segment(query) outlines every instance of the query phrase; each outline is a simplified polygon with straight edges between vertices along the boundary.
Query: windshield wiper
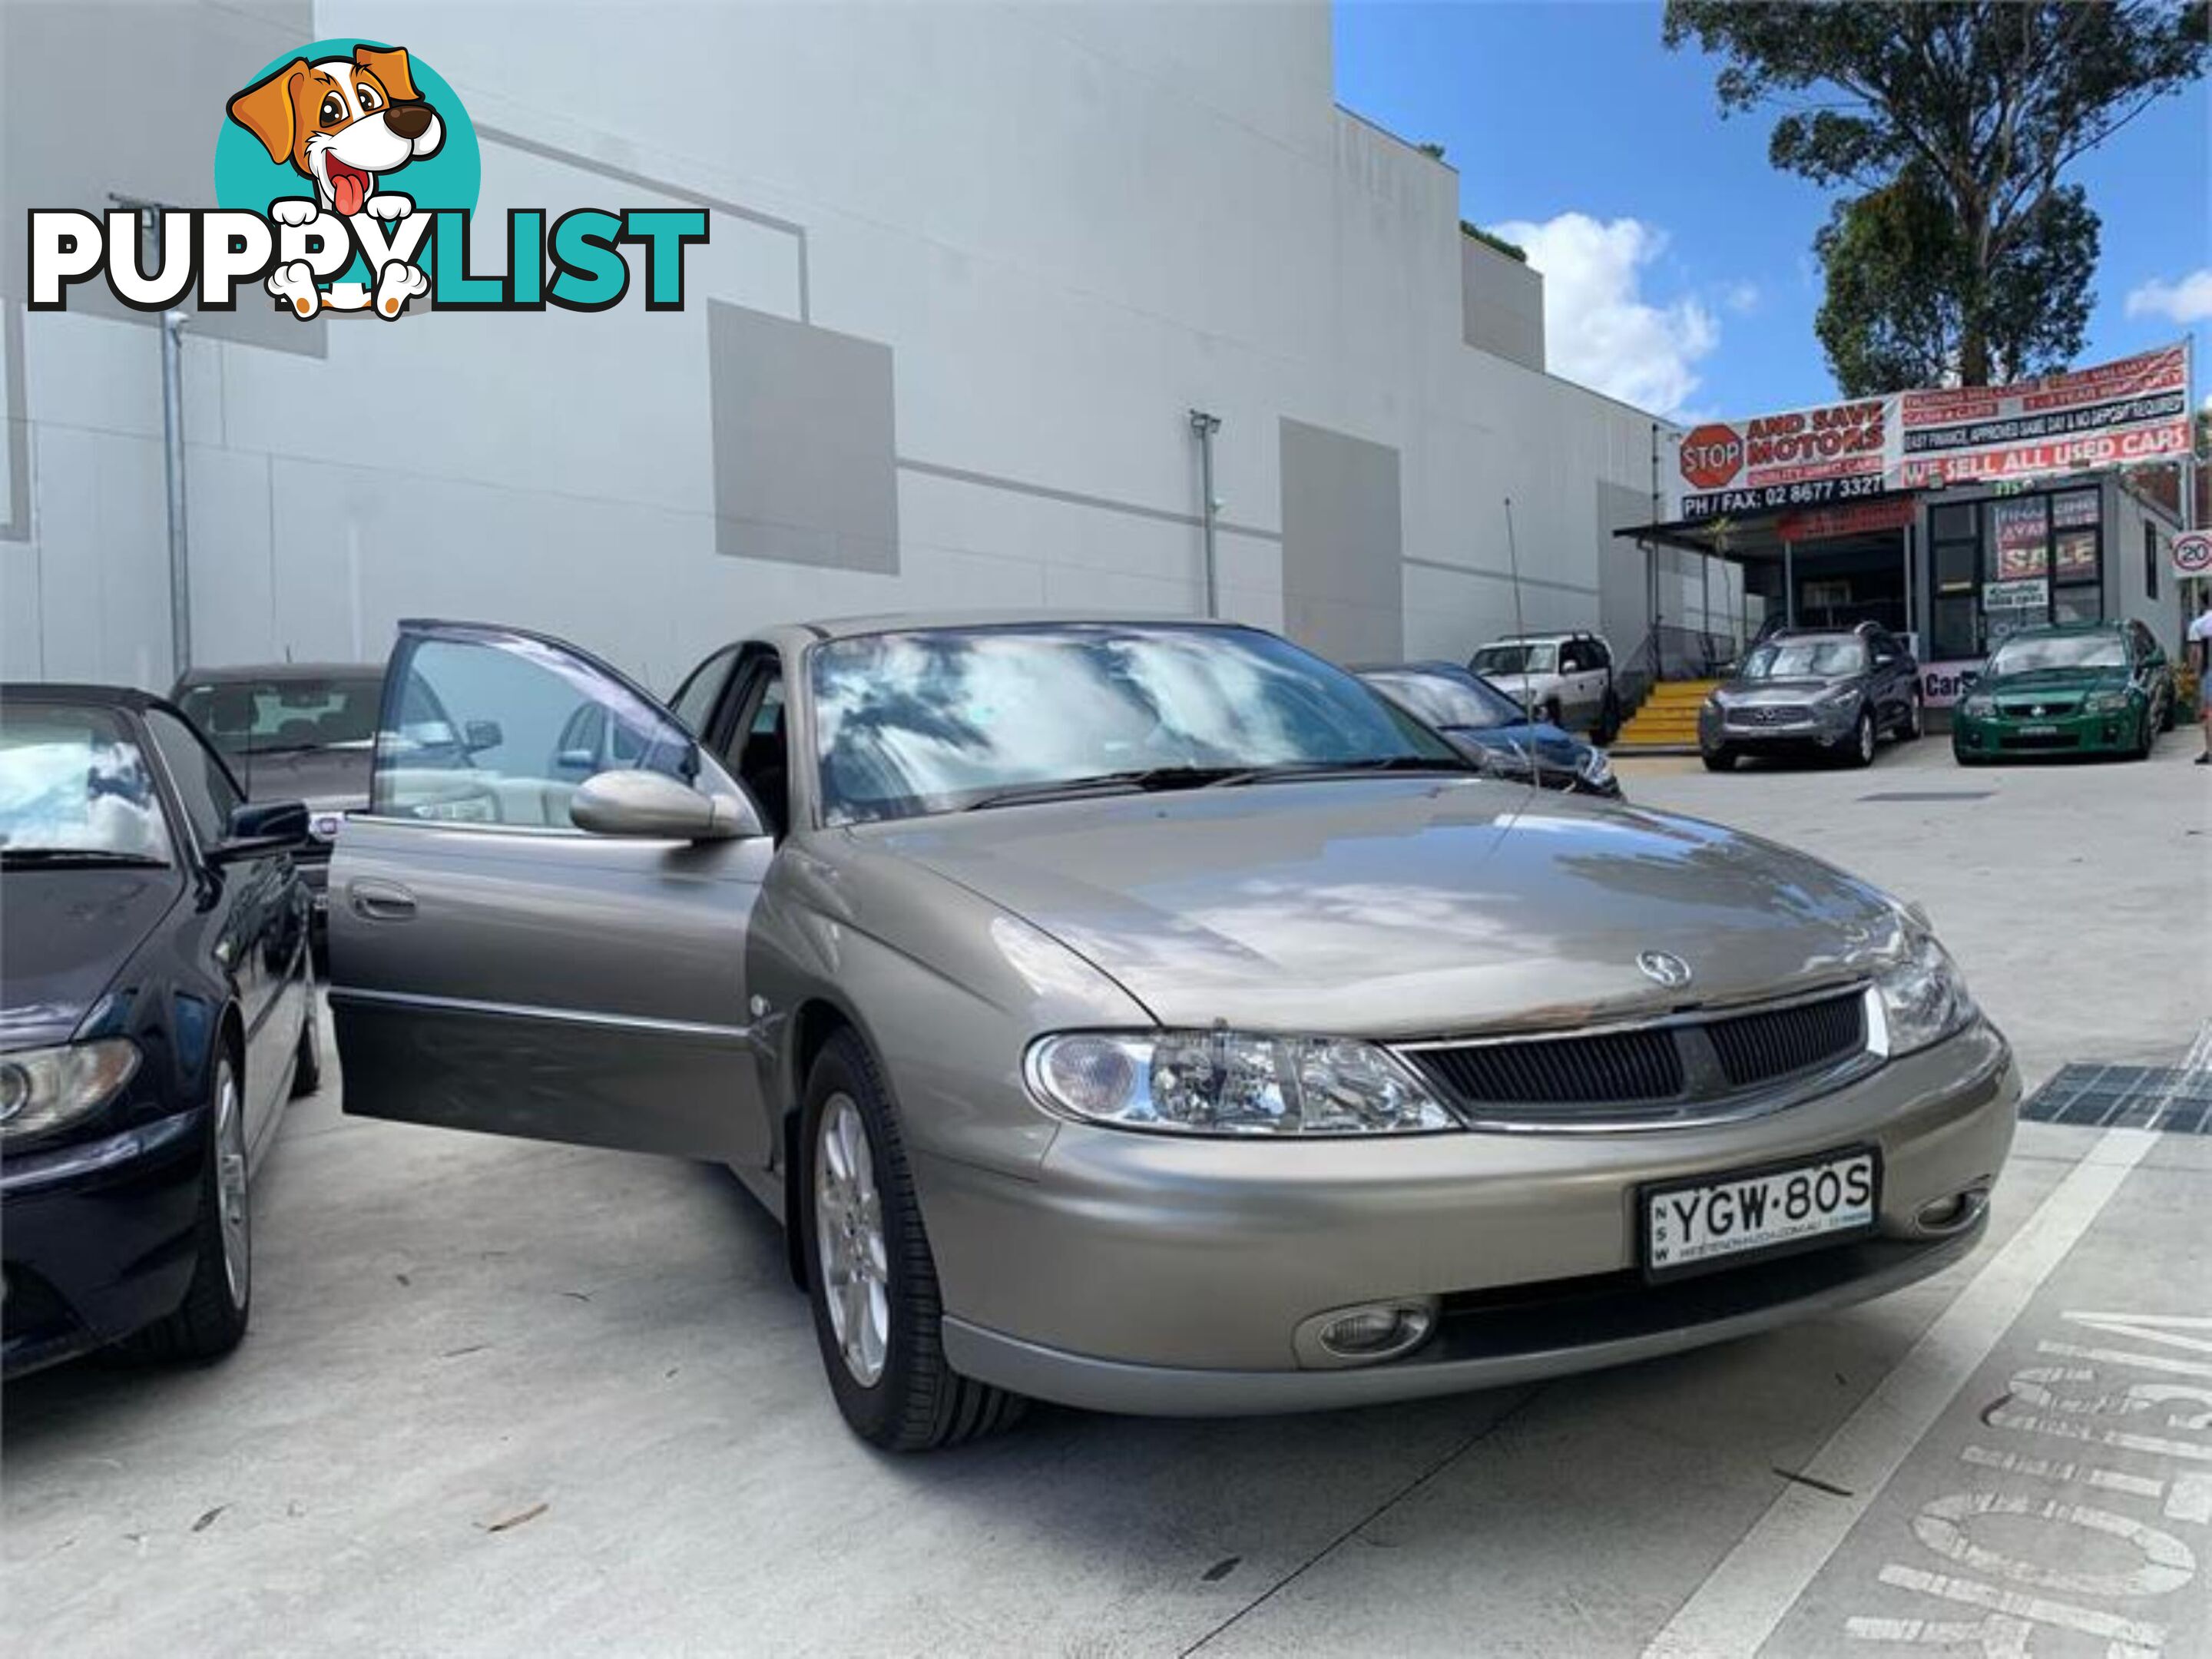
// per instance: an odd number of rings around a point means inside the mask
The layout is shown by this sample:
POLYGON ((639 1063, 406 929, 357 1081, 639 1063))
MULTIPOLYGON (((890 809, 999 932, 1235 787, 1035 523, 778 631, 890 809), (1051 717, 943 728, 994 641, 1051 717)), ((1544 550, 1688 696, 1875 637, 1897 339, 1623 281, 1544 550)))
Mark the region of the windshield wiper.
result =
POLYGON ((0 867, 83 867, 167 868, 165 860, 151 855, 94 848, 0 846, 0 867))
POLYGON ((1176 764, 1015 785, 990 793, 964 806, 962 811, 976 811, 1002 805, 1079 797, 1098 793, 1146 793, 1237 784, 1267 774, 1271 769, 1222 766, 1206 767, 1176 764))
POLYGON ((1243 779, 1255 781, 1280 780, 1300 781, 1339 775, 1403 772, 1477 773, 1481 769, 1472 762, 1456 757, 1396 755, 1326 762, 1297 763, 1252 769, 1243 775, 1243 779))

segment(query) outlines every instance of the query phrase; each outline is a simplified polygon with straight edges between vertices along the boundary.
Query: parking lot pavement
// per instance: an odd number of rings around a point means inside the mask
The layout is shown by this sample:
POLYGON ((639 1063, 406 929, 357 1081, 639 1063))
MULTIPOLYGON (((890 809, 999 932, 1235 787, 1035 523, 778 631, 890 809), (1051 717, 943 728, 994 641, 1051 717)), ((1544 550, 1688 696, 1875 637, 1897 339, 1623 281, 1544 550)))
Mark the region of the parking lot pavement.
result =
MULTIPOLYGON (((2207 1653, 2212 1632, 2212 1138, 2024 1124, 1984 1249, 1942 1276, 1875 1304, 1744 1342, 1584 1378, 1401 1407, 1297 1419, 1177 1424, 1040 1410, 1012 1434, 957 1453, 899 1461, 866 1451, 838 1423, 775 1229, 715 1169, 343 1119, 336 1076, 292 1114, 259 1181, 254 1330, 237 1356, 204 1372, 65 1368, 6 1391, 1 1579, 9 1648, 23 1652, 1056 1654, 1656 1654, 2207 1653)), ((2037 1082, 2069 1059, 2179 1062, 2212 1003, 2204 941, 2212 936, 2212 787, 2184 735, 2146 765, 1958 772, 1938 744, 1885 753, 1874 770, 1704 774, 1693 763, 1625 762, 1631 796, 1795 841, 1926 905, 2037 1082)))

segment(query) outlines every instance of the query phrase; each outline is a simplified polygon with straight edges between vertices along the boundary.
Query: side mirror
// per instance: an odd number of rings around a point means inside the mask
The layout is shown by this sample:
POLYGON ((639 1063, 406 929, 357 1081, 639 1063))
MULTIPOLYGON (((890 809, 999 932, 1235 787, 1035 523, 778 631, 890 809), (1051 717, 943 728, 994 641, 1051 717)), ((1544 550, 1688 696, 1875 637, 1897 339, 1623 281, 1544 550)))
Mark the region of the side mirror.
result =
POLYGON ((206 850, 205 858, 211 866, 221 866, 289 849, 304 843, 309 837, 309 817, 305 804, 297 800, 243 804, 231 813, 226 839, 206 850))
POLYGON ((465 722, 464 750, 471 755, 501 746, 504 741, 503 732, 499 721, 487 719, 473 719, 465 722))
POLYGON ((692 841, 738 839, 768 833, 757 812, 742 795, 711 797, 663 774, 637 769, 599 772, 578 787, 570 802, 570 817, 576 826, 592 833, 611 836, 692 841))

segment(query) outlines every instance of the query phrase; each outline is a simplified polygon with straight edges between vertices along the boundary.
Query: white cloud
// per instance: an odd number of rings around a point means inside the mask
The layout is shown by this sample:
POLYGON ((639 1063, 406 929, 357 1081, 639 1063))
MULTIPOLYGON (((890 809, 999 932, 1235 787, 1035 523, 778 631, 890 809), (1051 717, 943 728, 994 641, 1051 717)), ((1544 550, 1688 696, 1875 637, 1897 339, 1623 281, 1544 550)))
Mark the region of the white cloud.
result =
POLYGON ((1747 313, 1756 309, 1760 301, 1761 293, 1757 284, 1747 280, 1727 284, 1721 294, 1722 303, 1729 309, 1740 314, 1747 313))
POLYGON ((1711 312, 1693 297, 1655 305, 1640 292, 1644 275, 1666 247, 1666 234, 1632 217, 1602 222, 1579 212, 1567 212, 1542 223, 1515 222, 1495 226, 1496 233, 1527 249, 1530 264, 1545 276, 1547 362, 1553 372, 1639 406, 1666 413, 1679 410, 1700 383, 1694 366, 1717 347, 1721 329, 1711 312))
POLYGON ((2131 290, 2125 300, 2125 313, 2130 318, 2146 315, 2165 316, 2178 324, 2187 325, 2212 319, 2212 268, 2204 266, 2172 283, 2155 278, 2131 290))

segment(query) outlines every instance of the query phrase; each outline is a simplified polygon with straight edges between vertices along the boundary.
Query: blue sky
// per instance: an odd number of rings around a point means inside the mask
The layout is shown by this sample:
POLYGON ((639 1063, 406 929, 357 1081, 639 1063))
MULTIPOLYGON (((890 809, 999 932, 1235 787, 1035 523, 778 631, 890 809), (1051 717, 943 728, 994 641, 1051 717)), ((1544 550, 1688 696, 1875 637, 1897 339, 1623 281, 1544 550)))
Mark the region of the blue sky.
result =
MULTIPOLYGON (((1441 142, 1461 175, 1462 216, 1486 228, 1507 228, 1546 270, 1553 369, 1662 412, 1729 416, 1822 401, 1834 390, 1812 326, 1820 285, 1810 245, 1831 204, 1828 192, 1767 165, 1768 114, 1721 118, 1712 87, 1718 60, 1662 48, 1660 5, 1632 0, 1465 0, 1446 5, 1337 0, 1334 29, 1338 100, 1411 142, 1441 142)), ((2072 171, 2104 221, 2096 306, 2081 362, 2093 362, 2193 333, 2198 395, 2212 380, 2212 97, 2203 82, 2148 112, 2072 171)))

